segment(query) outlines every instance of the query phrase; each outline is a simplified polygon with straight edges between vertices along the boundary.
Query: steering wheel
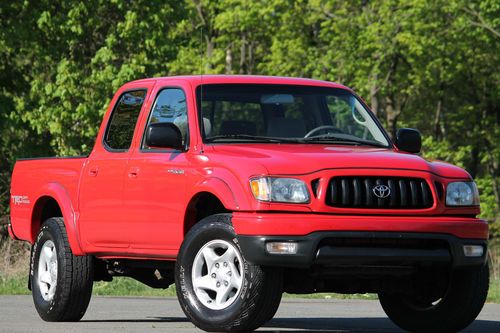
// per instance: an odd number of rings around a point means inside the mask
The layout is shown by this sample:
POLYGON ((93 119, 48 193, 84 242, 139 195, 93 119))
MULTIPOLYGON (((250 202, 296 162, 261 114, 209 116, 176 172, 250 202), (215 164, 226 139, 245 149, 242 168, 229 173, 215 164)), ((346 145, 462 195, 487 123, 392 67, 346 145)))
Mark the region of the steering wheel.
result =
POLYGON ((321 125, 323 126, 319 126, 311 130, 306 134, 305 134, 304 138, 308 138, 312 136, 314 134, 321 131, 327 131, 337 133, 343 133, 340 129, 334 126, 330 125, 321 125))

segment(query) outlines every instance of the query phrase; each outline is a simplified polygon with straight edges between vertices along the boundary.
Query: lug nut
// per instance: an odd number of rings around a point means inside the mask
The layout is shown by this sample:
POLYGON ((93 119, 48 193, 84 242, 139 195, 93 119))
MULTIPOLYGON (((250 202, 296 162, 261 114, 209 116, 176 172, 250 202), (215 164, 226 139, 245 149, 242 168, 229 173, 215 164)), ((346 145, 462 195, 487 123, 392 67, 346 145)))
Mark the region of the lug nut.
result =
POLYGON ((216 263, 215 266, 217 268, 219 268, 219 263, 216 263))
POLYGON ((212 273, 211 276, 212 278, 216 278, 216 274, 214 273, 212 273))
POLYGON ((227 282, 229 281, 224 281, 224 285, 227 287, 229 283, 227 282))
POLYGON ((232 272, 230 271, 228 271, 227 274, 228 276, 232 276, 232 272))
POLYGON ((224 262, 224 267, 227 267, 228 265, 228 263, 226 262, 224 262))
POLYGON ((216 285, 216 287, 220 287, 221 283, 220 285, 220 282, 217 282, 216 285))

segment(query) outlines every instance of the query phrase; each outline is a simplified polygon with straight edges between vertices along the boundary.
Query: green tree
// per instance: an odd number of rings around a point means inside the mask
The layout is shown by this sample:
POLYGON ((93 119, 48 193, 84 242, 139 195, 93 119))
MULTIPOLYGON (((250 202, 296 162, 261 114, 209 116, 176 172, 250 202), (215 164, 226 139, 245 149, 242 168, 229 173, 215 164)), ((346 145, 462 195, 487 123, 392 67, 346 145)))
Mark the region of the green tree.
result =
POLYGON ((441 159, 466 168, 476 179, 481 191, 483 217, 494 222, 492 230, 499 230, 500 191, 499 187, 500 135, 499 123, 500 51, 500 4, 494 0, 360 0, 352 1, 330 0, 281 0, 255 1, 233 0, 135 1, 103 0, 75 1, 64 0, 18 1, 0 1, 0 171, 1 214, 7 210, 9 176, 16 157, 84 154, 90 151, 102 117, 116 89, 128 81, 151 76, 211 73, 299 76, 340 82, 355 89, 367 102, 393 135, 399 126, 419 127, 424 136, 424 156, 431 159, 441 159))

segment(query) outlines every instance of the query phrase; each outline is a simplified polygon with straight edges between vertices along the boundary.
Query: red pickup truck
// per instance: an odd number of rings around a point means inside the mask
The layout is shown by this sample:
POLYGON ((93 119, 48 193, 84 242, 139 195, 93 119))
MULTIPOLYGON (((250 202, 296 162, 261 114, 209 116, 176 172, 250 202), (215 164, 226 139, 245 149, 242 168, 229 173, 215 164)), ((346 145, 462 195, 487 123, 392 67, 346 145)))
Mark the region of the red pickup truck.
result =
POLYGON ((466 170, 441 162, 429 162, 418 156, 422 143, 418 130, 400 128, 393 142, 363 101, 350 89, 335 83, 304 79, 256 76, 188 76, 147 79, 127 83, 117 91, 105 116, 92 152, 86 157, 26 159, 15 163, 11 188, 11 237, 32 243, 29 284, 38 313, 45 321, 77 321, 85 314, 91 295, 93 281, 110 281, 115 276, 129 276, 155 288, 165 288, 174 283, 183 312, 196 326, 207 331, 246 331, 256 329, 275 315, 283 293, 378 293, 383 309, 394 323, 409 331, 446 332, 461 330, 473 321, 485 303, 489 280, 487 261, 488 224, 475 216, 480 213, 477 187, 466 170))

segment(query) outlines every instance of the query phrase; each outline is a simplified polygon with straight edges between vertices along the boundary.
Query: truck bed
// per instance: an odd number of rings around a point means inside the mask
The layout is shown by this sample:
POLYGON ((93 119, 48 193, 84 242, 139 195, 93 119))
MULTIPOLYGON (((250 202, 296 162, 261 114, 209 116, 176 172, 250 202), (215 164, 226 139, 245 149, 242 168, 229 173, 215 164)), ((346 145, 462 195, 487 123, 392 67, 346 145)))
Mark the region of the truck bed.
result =
POLYGON ((87 156, 79 156, 77 157, 61 157, 22 159, 17 161, 14 167, 11 183, 11 218, 12 230, 16 238, 33 243, 36 232, 32 231, 31 219, 32 219, 31 213, 42 215, 43 211, 37 210, 34 206, 43 201, 45 195, 57 193, 69 197, 72 207, 72 211, 77 210, 78 200, 78 187, 82 168, 87 160, 87 156))

